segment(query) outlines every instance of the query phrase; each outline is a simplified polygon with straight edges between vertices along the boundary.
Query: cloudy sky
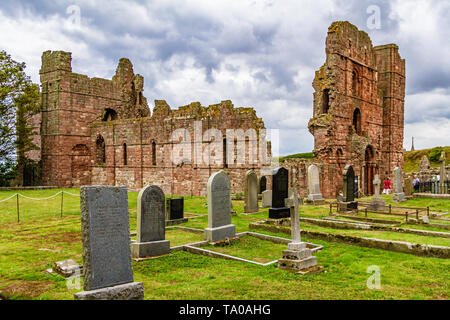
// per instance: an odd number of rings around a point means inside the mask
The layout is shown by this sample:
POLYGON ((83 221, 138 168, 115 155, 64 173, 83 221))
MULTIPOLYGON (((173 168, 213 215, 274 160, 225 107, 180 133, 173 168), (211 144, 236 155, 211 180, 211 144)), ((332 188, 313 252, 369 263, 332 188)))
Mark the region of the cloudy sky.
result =
POLYGON ((145 76, 145 95, 152 105, 155 99, 165 99, 173 109, 197 100, 204 106, 231 99, 236 107, 254 107, 268 128, 280 129, 280 151, 281 155, 302 152, 310 152, 313 148, 313 138, 306 126, 312 114, 312 82, 315 72, 325 61, 325 40, 328 27, 333 21, 347 20, 368 33, 374 45, 393 43, 399 44, 401 56, 406 59, 407 76, 405 114, 405 135, 404 146, 408 151, 411 147, 411 137, 415 136, 415 148, 419 149, 450 144, 450 1, 404 0, 381 1, 341 0, 176 0, 121 1, 99 0, 43 1, 0 0, 0 50, 6 50, 17 61, 27 62, 27 72, 38 84, 41 53, 47 50, 72 51, 72 67, 74 72, 86 74, 91 77, 112 78, 119 58, 126 57, 132 61, 135 72, 145 76))

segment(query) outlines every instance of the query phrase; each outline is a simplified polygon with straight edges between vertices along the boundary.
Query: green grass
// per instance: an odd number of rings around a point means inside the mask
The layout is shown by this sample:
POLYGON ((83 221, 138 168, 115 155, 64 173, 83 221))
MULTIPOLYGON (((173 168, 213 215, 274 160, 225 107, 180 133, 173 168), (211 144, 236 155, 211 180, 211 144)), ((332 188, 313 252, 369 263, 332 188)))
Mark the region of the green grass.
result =
POLYGON ((310 153, 301 153, 285 156, 279 157, 279 161, 281 162, 286 159, 293 159, 291 158, 300 159, 314 159, 314 156, 312 152, 308 152, 310 153))
MULTIPOLYGON (((404 155, 404 164, 403 169, 405 173, 417 172, 419 168, 419 164, 421 159, 425 154, 429 158, 431 167, 433 168, 441 166, 439 161, 434 161, 430 160, 430 156, 432 149, 422 149, 424 150, 407 151, 404 155)), ((443 151, 445 151, 447 160, 446 165, 450 164, 450 146, 446 146, 448 147, 443 147, 443 151)))
MULTIPOLYGON (((449 281, 450 259, 427 258, 406 254, 329 242, 303 237, 304 241, 322 245, 324 249, 316 253, 319 265, 324 266, 325 272, 314 275, 302 276, 278 269, 275 264, 266 267, 191 254, 183 251, 140 262, 133 262, 134 280, 143 282, 146 299, 349 299, 448 299, 450 295, 449 281), (373 265, 379 266, 381 271, 381 290, 369 290, 365 283, 370 275, 366 269, 373 265)), ((56 261, 72 259, 81 264, 82 260, 79 208, 79 198, 64 194, 64 210, 62 219, 60 215, 60 198, 39 202, 20 198, 21 222, 17 223, 15 212, 15 199, 0 204, 0 294, 12 299, 73 299, 73 294, 80 290, 69 290, 63 277, 44 273, 56 261)), ((250 237, 244 237, 228 247, 214 247, 213 250, 261 262, 274 260, 280 257, 287 245, 280 245, 250 237)), ((358 230, 343 230, 319 227, 302 223, 304 229, 391 239, 423 243, 436 243, 449 245, 447 239, 435 238, 389 232, 370 232, 358 230)), ((232 217, 232 223, 236 225, 237 232, 247 231, 249 223, 267 218, 267 209, 260 213, 243 216, 243 201, 233 201, 233 207, 239 214, 232 217)), ((172 246, 203 240, 202 235, 186 232, 179 229, 167 228, 166 235, 172 246)), ((201 197, 185 197, 185 212, 207 214, 206 199, 201 197)), ((315 206, 304 206, 300 214, 305 217, 328 217, 329 206, 315 206)), ((137 193, 129 192, 130 228, 134 232, 136 225, 136 207, 137 193)), ((204 216, 189 220, 184 226, 203 229, 207 226, 208 218, 204 216)), ((44 190, 40 191, 20 191, 30 197, 48 197, 60 190, 44 190)), ((449 211, 450 204, 431 201, 430 207, 449 211)), ((0 193, 0 201, 16 192, 4 191, 0 193)), ((289 238, 289 235, 258 231, 266 234, 289 238)), ((77 189, 65 190, 77 194, 77 189)))

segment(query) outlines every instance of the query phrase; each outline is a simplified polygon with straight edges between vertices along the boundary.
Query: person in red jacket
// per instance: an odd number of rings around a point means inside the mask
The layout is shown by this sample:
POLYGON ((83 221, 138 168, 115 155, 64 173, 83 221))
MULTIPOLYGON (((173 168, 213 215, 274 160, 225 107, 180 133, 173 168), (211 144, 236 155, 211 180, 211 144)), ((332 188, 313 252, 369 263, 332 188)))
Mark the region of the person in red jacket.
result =
POLYGON ((384 180, 384 185, 383 194, 390 194, 391 186, 391 182, 388 177, 387 177, 385 181, 384 180))

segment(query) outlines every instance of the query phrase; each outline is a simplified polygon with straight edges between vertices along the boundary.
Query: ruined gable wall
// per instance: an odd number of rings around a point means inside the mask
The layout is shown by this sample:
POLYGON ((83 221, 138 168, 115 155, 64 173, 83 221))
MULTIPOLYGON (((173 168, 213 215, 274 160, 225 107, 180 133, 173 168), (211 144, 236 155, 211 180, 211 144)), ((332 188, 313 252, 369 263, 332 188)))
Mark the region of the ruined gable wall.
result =
MULTIPOLYGON (((68 187, 75 185, 90 184, 90 167, 92 163, 92 151, 90 147, 90 124, 101 119, 106 109, 114 109, 120 118, 138 113, 136 104, 131 101, 138 95, 134 81, 139 85, 140 77, 134 75, 131 63, 126 59, 121 60, 113 80, 90 78, 84 75, 73 73, 71 66, 71 53, 59 51, 52 52, 47 50, 42 57, 41 79, 42 93, 42 109, 41 136, 42 146, 41 150, 43 183, 47 185, 54 185, 68 187)), ((141 104, 144 109, 146 102, 142 99, 141 104)), ((139 86, 137 90, 143 90, 139 86)))
MULTIPOLYGON (((92 171, 93 184, 118 185, 125 185, 133 189, 141 188, 146 185, 153 184, 160 186, 166 194, 200 195, 206 197, 206 186, 209 176, 213 173, 223 169, 229 176, 233 193, 242 192, 245 174, 247 170, 260 168, 263 164, 257 158, 257 149, 253 149, 255 162, 249 165, 249 148, 247 148, 245 165, 229 164, 226 168, 223 164, 213 165, 195 163, 195 142, 207 145, 209 140, 194 141, 196 120, 201 123, 201 134, 212 127, 220 130, 222 137, 226 137, 226 129, 246 129, 252 128, 259 132, 265 125, 252 108, 235 108, 230 101, 224 101, 219 104, 205 107, 195 102, 172 111, 164 100, 156 100, 152 117, 104 122, 97 122, 92 124, 91 139, 91 146, 95 149, 96 137, 100 135, 105 139, 106 149, 106 163, 102 165, 94 165, 92 171), (171 156, 174 144, 171 140, 172 133, 178 129, 186 129, 191 140, 191 156, 181 163, 174 163, 171 156), (156 151, 156 165, 153 164, 153 151, 156 151), (126 144, 126 165, 124 161, 124 144, 126 144)), ((244 148, 252 142, 258 143, 258 136, 255 140, 249 139, 247 143, 242 140, 244 148)))

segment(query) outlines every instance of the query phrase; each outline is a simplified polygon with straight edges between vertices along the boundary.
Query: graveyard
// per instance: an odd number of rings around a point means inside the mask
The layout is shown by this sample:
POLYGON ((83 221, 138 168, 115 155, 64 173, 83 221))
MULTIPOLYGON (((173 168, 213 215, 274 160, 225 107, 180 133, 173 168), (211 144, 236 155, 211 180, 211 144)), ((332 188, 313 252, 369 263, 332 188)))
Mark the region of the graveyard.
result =
MULTIPOLYGON (((197 248, 235 257, 242 260, 230 260, 209 254, 205 255, 175 248, 185 245, 204 241, 203 230, 211 226, 208 222, 208 197, 184 196, 184 215, 188 221, 165 227, 165 240, 170 242, 171 252, 141 260, 131 259, 134 282, 143 284, 144 299, 155 300, 265 299, 274 300, 321 299, 448 299, 450 290, 448 280, 449 261, 447 256, 433 256, 399 252, 336 241, 327 241, 316 235, 323 234, 338 236, 373 238, 389 241, 403 241, 420 245, 450 247, 448 212, 450 208, 449 200, 414 198, 402 203, 400 210, 395 207, 400 205, 392 201, 393 195, 380 195, 386 205, 392 205, 391 214, 365 212, 329 215, 331 199, 320 205, 306 204, 298 206, 302 241, 315 246, 318 250, 312 250, 318 265, 324 268, 321 272, 303 275, 277 268, 277 264, 272 262, 281 259, 291 239, 289 218, 276 229, 256 229, 251 226, 262 223, 269 218, 269 208, 259 208, 258 212, 246 213, 244 200, 232 200, 231 222, 237 235, 248 232, 236 240, 217 246, 210 244, 197 248), (412 209, 408 224, 401 213, 417 207, 428 208, 430 215, 430 225, 419 224, 414 220, 416 211, 412 209), (381 290, 369 289, 367 285, 368 274, 367 267, 376 265, 381 269, 381 290), (390 221, 390 229, 366 229, 352 226, 358 219, 390 221), (320 223, 316 221, 339 221, 351 224, 344 227, 320 223), (252 233, 286 240, 274 242, 255 237, 252 233), (431 234, 417 234, 404 230, 427 231, 431 234)), ((2 299, 45 299, 72 300, 76 294, 82 292, 83 274, 79 288, 70 287, 66 278, 54 272, 48 273, 57 261, 72 259, 83 266, 82 228, 80 218, 80 188, 72 189, 21 190, 19 198, 19 223, 17 212, 17 196, 12 197, 16 191, 0 191, 0 200, 11 198, 0 203, 1 220, 0 247, 0 294, 2 299)), ((131 241, 136 241, 139 228, 138 209, 138 192, 128 192, 129 222, 131 241)), ((357 200, 370 202, 373 196, 357 200)), ((419 215, 427 215, 425 210, 419 215)))

